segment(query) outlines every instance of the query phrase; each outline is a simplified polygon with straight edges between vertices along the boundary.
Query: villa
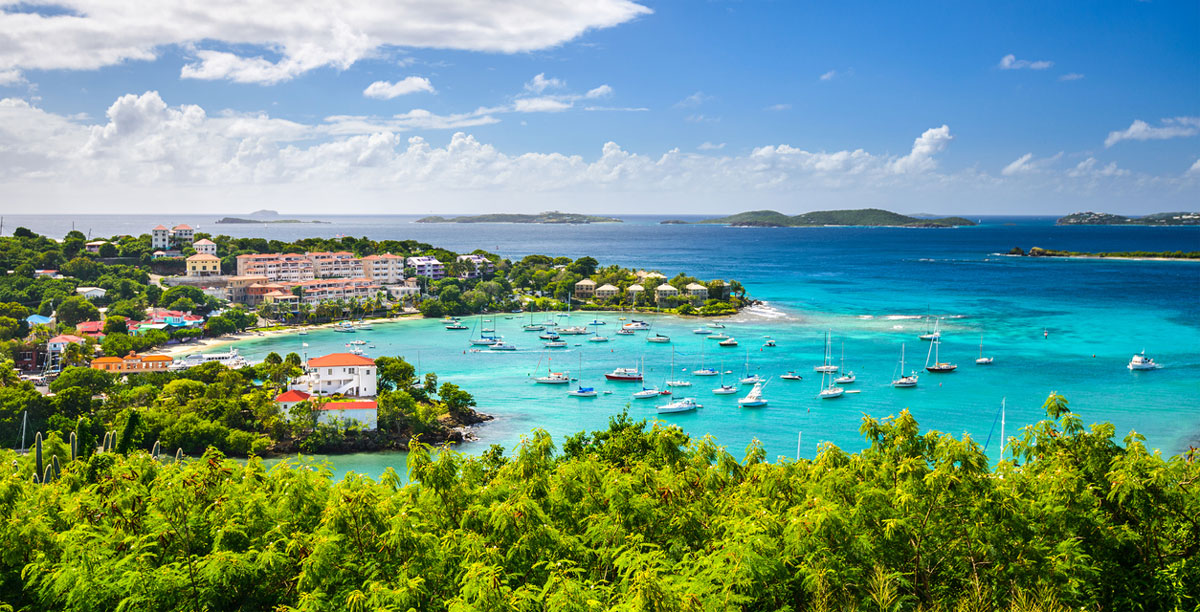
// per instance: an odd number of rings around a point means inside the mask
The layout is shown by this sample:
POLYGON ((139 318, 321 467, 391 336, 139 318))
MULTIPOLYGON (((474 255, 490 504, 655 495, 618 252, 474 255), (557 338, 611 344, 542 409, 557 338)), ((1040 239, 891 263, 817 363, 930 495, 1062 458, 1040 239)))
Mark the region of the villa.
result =
POLYGON ((151 229, 151 247, 156 250, 160 250, 169 251, 193 242, 194 236, 194 229, 189 226, 184 224, 180 224, 170 229, 161 224, 151 229))
POLYGON ((99 254, 100 249, 103 245, 108 244, 108 241, 100 240, 95 241, 90 241, 85 244, 85 250, 89 253, 95 254, 99 254))
POLYGON ((347 422, 357 422, 366 430, 377 430, 378 422, 378 409, 377 402, 373 400, 337 400, 316 405, 318 423, 328 424, 337 419, 347 422))
POLYGON ((679 295, 679 290, 672 286, 666 283, 664 283, 655 288, 655 296, 656 302, 661 301, 665 298, 676 297, 679 295))
POLYGON ((611 284, 605 284, 596 288, 594 294, 597 299, 611 299, 616 297, 620 293, 619 288, 611 284))
POLYGON ((463 262, 468 262, 472 264, 472 268, 461 275, 462 278, 479 278, 494 271, 495 267, 491 261, 482 255, 474 254, 459 255, 456 261, 463 262))
POLYGON ((93 360, 90 367, 94 369, 118 373, 141 372, 165 372, 174 361, 170 356, 162 355, 149 355, 141 356, 131 351, 126 357, 100 357, 93 360))
POLYGON ((422 276, 435 280, 439 280, 445 277, 445 272, 444 264, 435 258, 427 256, 420 256, 406 258, 406 267, 415 268, 415 275, 422 276))
POLYGON ((75 344, 84 344, 86 339, 73 335, 66 334, 56 336, 48 340, 46 346, 48 362, 48 369, 51 371, 59 371, 61 367, 63 353, 68 345, 75 344))
POLYGON ((700 300, 704 300, 708 298, 708 289, 706 286, 696 283, 689 283, 685 288, 688 296, 694 298, 699 298, 700 300))
POLYGON ((76 293, 89 300, 103 299, 106 294, 106 289, 95 287, 76 287, 76 293))
POLYGON ((217 245, 213 241, 206 239, 202 239, 192 243, 193 249, 199 254, 206 254, 216 256, 217 254, 217 245))
POLYGON ((596 282, 589 279, 584 279, 574 284, 574 296, 579 299, 587 299, 591 298, 595 295, 596 287, 596 282))
POLYGON ((334 353, 326 356, 309 359, 306 365, 306 373, 290 383, 289 389, 303 391, 312 395, 332 395, 337 394, 356 397, 374 397, 377 393, 376 370, 374 361, 370 358, 349 353, 334 353))
POLYGON ((629 286, 626 290, 629 296, 630 300, 636 300, 637 297, 645 291, 645 287, 640 284, 634 284, 629 286))

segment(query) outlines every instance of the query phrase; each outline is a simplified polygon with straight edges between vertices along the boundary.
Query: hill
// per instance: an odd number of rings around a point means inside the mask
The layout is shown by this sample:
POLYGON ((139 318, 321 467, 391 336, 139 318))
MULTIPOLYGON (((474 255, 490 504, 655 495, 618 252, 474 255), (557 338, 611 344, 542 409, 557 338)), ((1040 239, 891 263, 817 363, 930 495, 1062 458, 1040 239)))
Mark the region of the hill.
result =
POLYGON ((1089 212, 1076 212, 1056 220, 1056 225, 1161 225, 1168 226, 1191 225, 1200 225, 1200 212, 1173 212, 1159 213, 1138 217, 1131 217, 1107 213, 1089 212))
POLYGON ((561 224, 618 223, 624 222, 618 218, 549 211, 536 214, 490 214, 457 216, 451 217, 431 216, 418 219, 416 223, 526 223, 561 224))
POLYGON ((792 227, 837 226, 906 227, 945 227, 972 226, 976 223, 960 217, 952 217, 932 219, 921 219, 879 209, 856 209, 849 210, 817 211, 791 216, 771 210, 750 211, 728 216, 698 222, 708 224, 721 224, 742 227, 792 227))

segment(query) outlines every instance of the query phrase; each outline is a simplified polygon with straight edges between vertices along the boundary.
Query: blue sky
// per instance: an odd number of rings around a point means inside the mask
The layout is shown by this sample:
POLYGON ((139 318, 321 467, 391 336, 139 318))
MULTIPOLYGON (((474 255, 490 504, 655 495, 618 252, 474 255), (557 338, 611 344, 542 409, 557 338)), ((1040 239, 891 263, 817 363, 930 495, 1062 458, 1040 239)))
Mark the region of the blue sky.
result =
POLYGON ((1055 213, 1086 209, 1133 213, 1198 209, 1200 177, 1200 5, 1194 2, 970 3, 633 2, 629 0, 492 2, 356 2, 350 10, 319 1, 209 2, 207 15, 151 0, 71 0, 52 4, 0 2, 0 187, 9 202, 35 202, 48 211, 149 211, 167 200, 229 213, 261 208, 320 213, 337 200, 340 212, 461 212, 558 209, 597 212, 728 212, 756 208, 799 211, 876 206, 904 212, 987 213, 1055 213))

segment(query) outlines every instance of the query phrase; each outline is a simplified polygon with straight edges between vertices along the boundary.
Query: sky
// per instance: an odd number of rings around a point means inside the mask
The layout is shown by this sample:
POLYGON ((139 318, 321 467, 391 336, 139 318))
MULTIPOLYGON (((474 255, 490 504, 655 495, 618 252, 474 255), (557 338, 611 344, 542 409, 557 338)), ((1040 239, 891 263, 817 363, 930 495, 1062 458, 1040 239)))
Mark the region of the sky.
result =
POLYGON ((299 214, 537 212, 707 214, 769 208, 786 212, 875 207, 913 214, 1057 214, 1085 210, 1130 214, 1200 209, 1200 2, 825 2, 775 0, 285 0, 67 0, 55 2, 0 0, 0 213, 147 213, 169 206, 190 212, 243 213, 264 208, 299 214))

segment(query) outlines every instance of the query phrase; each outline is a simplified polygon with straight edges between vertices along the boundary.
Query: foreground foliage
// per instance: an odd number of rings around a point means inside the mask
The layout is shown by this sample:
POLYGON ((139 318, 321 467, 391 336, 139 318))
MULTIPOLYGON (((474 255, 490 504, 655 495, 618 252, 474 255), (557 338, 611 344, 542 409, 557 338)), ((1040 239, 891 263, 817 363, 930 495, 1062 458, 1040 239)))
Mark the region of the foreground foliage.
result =
POLYGON ((1111 424, 1085 428, 1060 396, 1046 402, 1050 418, 1009 439, 1010 458, 993 469, 975 441, 919 430, 911 415, 862 422, 867 448, 853 455, 827 444, 814 460, 767 462, 755 443, 740 462, 709 438, 690 440, 680 429, 615 417, 607 430, 569 437, 558 454, 548 434, 536 430, 508 457, 497 446, 478 457, 416 445, 409 456, 409 486, 389 469, 377 482, 353 474, 333 484, 326 470, 292 462, 267 470, 255 459, 241 465, 214 453, 182 463, 104 452, 64 465, 57 480, 36 485, 25 457, 0 484, 0 599, 19 610, 408 610, 831 610, 1192 610, 1200 601, 1200 469, 1193 453, 1168 459, 1149 453, 1135 433, 1116 445, 1111 424))

